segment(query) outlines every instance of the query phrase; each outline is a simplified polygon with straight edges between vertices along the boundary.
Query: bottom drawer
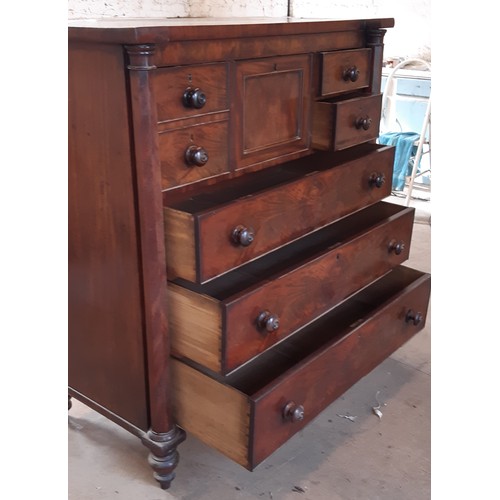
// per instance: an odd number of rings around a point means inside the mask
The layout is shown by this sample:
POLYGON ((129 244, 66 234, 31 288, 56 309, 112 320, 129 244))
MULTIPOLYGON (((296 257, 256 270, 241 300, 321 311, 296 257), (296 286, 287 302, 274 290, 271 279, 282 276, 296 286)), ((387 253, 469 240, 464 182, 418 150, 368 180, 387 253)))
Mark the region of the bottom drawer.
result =
POLYGON ((430 275, 401 266, 393 270, 290 338, 265 353, 227 377, 205 373, 172 358, 174 416, 181 427, 250 470, 254 468, 356 382, 368 373, 424 327, 430 293, 430 275))

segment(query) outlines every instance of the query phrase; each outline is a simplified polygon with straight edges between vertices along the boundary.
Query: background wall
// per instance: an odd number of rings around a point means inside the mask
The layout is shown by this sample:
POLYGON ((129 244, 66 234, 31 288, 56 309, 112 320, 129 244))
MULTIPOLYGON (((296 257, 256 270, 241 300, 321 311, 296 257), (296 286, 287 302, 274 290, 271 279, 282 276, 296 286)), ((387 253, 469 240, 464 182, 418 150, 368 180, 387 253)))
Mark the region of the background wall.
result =
POLYGON ((69 19, 109 17, 206 17, 253 16, 280 17, 290 15, 295 17, 338 18, 395 17, 396 27, 388 31, 385 41, 385 57, 421 57, 430 61, 431 44, 430 0, 68 0, 69 19))

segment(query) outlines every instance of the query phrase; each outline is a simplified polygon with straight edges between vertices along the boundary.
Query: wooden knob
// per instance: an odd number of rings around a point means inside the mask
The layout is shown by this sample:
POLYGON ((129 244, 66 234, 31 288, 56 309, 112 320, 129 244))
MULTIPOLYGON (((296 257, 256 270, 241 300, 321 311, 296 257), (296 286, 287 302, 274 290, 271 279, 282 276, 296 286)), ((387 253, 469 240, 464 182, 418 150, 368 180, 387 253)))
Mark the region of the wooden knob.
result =
POLYGON ((343 76, 344 81, 349 81, 353 82, 357 81, 360 72, 356 66, 355 66, 344 69, 343 76))
POLYGON ((294 401, 290 401, 283 407, 283 415, 284 419, 292 422, 296 422, 304 420, 305 412, 303 405, 297 405, 294 401))
POLYGON ((421 323, 423 319, 423 315, 419 312, 414 312, 411 308, 407 313, 405 319, 406 323, 412 323, 416 326, 421 323))
POLYGON ((209 158, 208 154, 204 148, 197 146, 193 145, 188 147, 185 153, 185 159, 188 165, 197 166, 203 166, 207 163, 209 158))
POLYGON ((259 328, 268 332, 271 333, 275 331, 279 328, 279 319, 278 315, 272 314, 267 310, 260 313, 257 319, 257 324, 259 328))
POLYGON ((237 227, 232 230, 231 238, 234 243, 245 247, 250 245, 254 241, 255 235, 253 228, 248 228, 242 225, 238 225, 237 227))
POLYGON ((405 247, 405 245, 403 241, 392 240, 389 244, 389 252, 393 252, 397 255, 399 255, 404 251, 405 247))
POLYGON ((194 88, 188 87, 185 91, 183 95, 183 103, 185 107, 192 108, 200 109, 206 104, 207 100, 206 94, 202 90, 198 88, 194 88))
POLYGON ((385 177, 383 173, 377 172, 375 172, 371 174, 369 181, 370 186, 372 187, 381 188, 385 182, 385 177))
POLYGON ((354 126, 358 129, 368 130, 371 126, 372 122, 372 119, 367 116, 368 117, 359 117, 356 121, 354 126))

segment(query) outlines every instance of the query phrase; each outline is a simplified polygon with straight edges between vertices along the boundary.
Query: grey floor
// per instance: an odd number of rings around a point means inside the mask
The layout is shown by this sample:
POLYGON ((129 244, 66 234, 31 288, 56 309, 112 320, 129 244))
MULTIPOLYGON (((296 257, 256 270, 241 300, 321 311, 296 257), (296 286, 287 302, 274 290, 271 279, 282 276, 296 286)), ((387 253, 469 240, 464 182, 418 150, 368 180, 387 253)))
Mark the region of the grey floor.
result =
MULTIPOLYGON (((231 500, 235 499, 296 500, 423 500, 431 498, 431 328, 430 313, 425 329, 332 404, 307 427, 278 450, 253 472, 249 472, 191 436, 179 447, 181 458, 176 471, 177 476, 169 490, 163 492, 157 484, 147 463, 147 452, 139 440, 76 400, 69 413, 68 446, 68 462, 69 500, 111 499, 136 500, 180 499, 185 500, 231 500), (371 409, 377 402, 381 403, 382 418, 375 415, 371 409), (352 422, 346 415, 356 417, 352 422)), ((406 265, 428 272, 431 270, 430 239, 430 201, 414 200, 410 205, 417 207, 410 257, 406 265)), ((390 201, 403 204, 405 200, 392 196, 390 201)))

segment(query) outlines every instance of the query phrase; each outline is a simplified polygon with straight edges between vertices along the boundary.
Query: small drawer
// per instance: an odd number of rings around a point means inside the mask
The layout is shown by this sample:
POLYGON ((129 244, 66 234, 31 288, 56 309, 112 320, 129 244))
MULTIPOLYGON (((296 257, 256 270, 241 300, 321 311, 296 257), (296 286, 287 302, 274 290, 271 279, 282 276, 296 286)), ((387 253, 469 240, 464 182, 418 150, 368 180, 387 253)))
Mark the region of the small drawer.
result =
POLYGON ((179 287, 169 282, 168 291, 168 316, 170 324, 172 351, 174 355, 187 358, 221 374, 229 373, 276 343, 282 340, 330 309, 352 294, 408 259, 415 210, 383 202, 378 203, 272 253, 204 286, 197 286, 181 282, 179 287))
POLYGON ((177 202, 166 208, 164 213, 166 239, 167 269, 169 279, 182 278, 192 282, 203 283, 242 265, 325 225, 390 195, 394 152, 394 148, 368 144, 339 154, 321 153, 268 170, 247 175, 243 178, 224 182, 200 195, 177 202))
POLYGON ((330 404, 424 327, 430 293, 430 275, 404 267, 398 267, 296 334, 262 355, 227 377, 210 376, 176 359, 172 359, 173 410, 175 419, 182 428, 250 470, 255 467, 313 419, 330 404))
POLYGON ((206 124, 187 127, 159 134, 159 151, 161 166, 162 188, 166 189, 187 184, 226 173, 228 169, 228 121, 221 121, 206 124))
POLYGON ((156 71, 153 82, 157 109, 158 121, 162 122, 222 111, 227 111, 229 107, 227 93, 227 65, 223 63, 213 64, 167 68, 161 68, 156 71))
POLYGON ((371 49, 358 49, 354 50, 350 50, 321 53, 321 81, 320 96, 328 96, 358 90, 369 86, 371 75, 371 49))
POLYGON ((373 96, 357 98, 332 102, 315 102, 313 109, 312 145, 316 149, 337 151, 370 141, 378 138, 381 113, 381 93, 373 96))

